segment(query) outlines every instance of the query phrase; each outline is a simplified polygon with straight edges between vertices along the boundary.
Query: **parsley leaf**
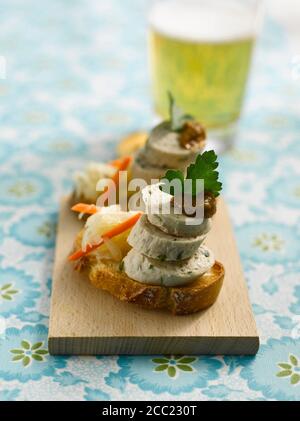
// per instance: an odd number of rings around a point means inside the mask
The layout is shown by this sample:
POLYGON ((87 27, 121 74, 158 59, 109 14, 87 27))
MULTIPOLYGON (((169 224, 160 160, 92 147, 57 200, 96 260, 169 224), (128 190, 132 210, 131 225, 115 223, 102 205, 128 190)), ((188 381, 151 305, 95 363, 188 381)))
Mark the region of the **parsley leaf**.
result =
POLYGON ((196 179, 204 179, 204 190, 212 193, 215 197, 218 196, 222 188, 222 183, 218 181, 219 173, 215 170, 218 166, 217 157, 216 153, 212 150, 210 150, 198 155, 195 163, 190 165, 187 170, 187 179, 192 179, 192 194, 193 196, 197 195, 196 186, 196 179))
MULTIPOLYGON (((212 193, 215 197, 219 196, 219 193, 222 189, 222 183, 218 179, 220 174, 215 170, 218 166, 217 157, 216 153, 212 150, 210 150, 198 155, 196 161, 187 168, 187 174, 186 179, 192 180, 192 196, 195 196, 200 193, 197 189, 197 185, 196 180, 204 179, 204 190, 212 193)), ((182 171, 178 170, 168 170, 163 178, 161 178, 162 183, 161 190, 174 196, 175 193, 173 185, 168 190, 168 186, 162 181, 166 180, 170 183, 174 180, 179 180, 182 186, 182 192, 188 194, 190 193, 184 181, 184 175, 182 171)))
POLYGON ((184 174, 179 170, 174 170, 170 169, 172 170, 168 170, 164 176, 164 177, 161 178, 161 180, 163 184, 161 186, 161 190, 174 196, 175 194, 174 187, 172 186, 170 186, 170 191, 163 182, 163 180, 167 180, 170 184, 173 180, 178 180, 181 182, 182 192, 184 188, 184 174))
POLYGON ((176 105, 175 100, 171 92, 168 92, 169 102, 169 114, 170 118, 171 128, 174 131, 180 131, 185 123, 190 120, 193 120, 193 117, 191 115, 184 113, 180 107, 176 105))

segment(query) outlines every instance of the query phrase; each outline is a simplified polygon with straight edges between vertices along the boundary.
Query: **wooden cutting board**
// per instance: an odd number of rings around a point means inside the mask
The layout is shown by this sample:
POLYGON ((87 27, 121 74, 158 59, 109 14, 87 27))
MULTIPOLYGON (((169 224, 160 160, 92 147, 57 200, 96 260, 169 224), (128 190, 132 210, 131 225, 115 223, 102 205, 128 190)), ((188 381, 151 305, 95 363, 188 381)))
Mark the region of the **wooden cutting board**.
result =
POLYGON ((235 355, 254 354, 258 351, 259 340, 239 257, 232 228, 226 206, 223 200, 219 199, 218 210, 213 222, 213 228, 205 242, 214 252, 217 259, 224 264, 226 273, 222 290, 216 303, 208 309, 200 313, 186 316, 174 316, 167 312, 148 310, 133 304, 123 303, 103 291, 96 289, 90 284, 86 273, 77 273, 67 260, 76 234, 83 224, 70 210, 69 199, 65 198, 61 205, 57 236, 53 280, 49 334, 49 354, 91 355, 102 354, 227 354, 235 355))

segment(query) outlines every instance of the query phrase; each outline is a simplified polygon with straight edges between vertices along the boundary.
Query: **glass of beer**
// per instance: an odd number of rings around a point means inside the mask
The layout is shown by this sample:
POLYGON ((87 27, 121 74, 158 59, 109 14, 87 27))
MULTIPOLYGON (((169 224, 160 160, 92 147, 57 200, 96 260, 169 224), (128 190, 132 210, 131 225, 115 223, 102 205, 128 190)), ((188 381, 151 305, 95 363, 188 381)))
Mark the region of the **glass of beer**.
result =
POLYGON ((213 146, 219 151, 226 148, 233 140, 237 122, 241 112, 254 44, 260 26, 262 14, 262 0, 155 0, 152 5, 149 16, 149 48, 153 95, 156 112, 163 118, 168 118, 168 97, 167 92, 171 92, 177 103, 183 110, 192 115, 205 125, 208 130, 208 136, 209 146, 213 146))

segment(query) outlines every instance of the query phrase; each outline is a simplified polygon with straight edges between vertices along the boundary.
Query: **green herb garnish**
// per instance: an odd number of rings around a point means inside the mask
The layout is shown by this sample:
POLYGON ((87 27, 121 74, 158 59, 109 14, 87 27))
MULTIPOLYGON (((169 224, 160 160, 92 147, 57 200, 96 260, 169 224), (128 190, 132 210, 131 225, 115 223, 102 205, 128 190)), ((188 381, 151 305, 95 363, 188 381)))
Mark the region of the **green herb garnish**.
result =
MULTIPOLYGON (((210 150, 198 155, 196 161, 187 168, 187 174, 186 179, 192 180, 192 191, 185 192, 184 173, 180 170, 168 170, 165 175, 161 180, 167 180, 171 182, 178 179, 182 186, 182 193, 188 193, 195 197, 200 193, 197 189, 197 180, 203 179, 204 183, 204 191, 209 192, 215 196, 215 197, 219 196, 219 193, 222 189, 222 184, 219 180, 218 182, 219 172, 215 170, 218 166, 217 157, 216 153, 212 150, 210 150)), ((163 183, 161 186, 161 190, 166 192, 174 196, 175 192, 173 186, 171 186, 170 191, 163 183)))
POLYGON ((180 131, 183 127, 186 122, 194 119, 193 116, 183 112, 183 110, 177 105, 176 104, 173 96, 170 91, 169 93, 168 91, 169 105, 169 116, 171 125, 171 129, 174 131, 180 131))
MULTIPOLYGON (((161 180, 165 179, 169 181, 170 183, 174 180, 178 180, 181 184, 182 191, 184 191, 184 174, 179 170, 168 170, 165 175, 161 178, 161 180)), ((164 185, 163 186, 162 184, 161 189, 174 196, 175 195, 174 186, 170 186, 170 191, 167 191, 163 189, 164 185)))
POLYGON ((190 165, 187 169, 187 179, 192 179, 192 194, 193 196, 197 195, 196 186, 196 180, 203 179, 204 181, 204 191, 211 192, 216 198, 218 195, 222 188, 222 183, 218 181, 219 173, 216 169, 218 166, 217 157, 216 153, 212 150, 210 150, 198 155, 195 163, 190 165))

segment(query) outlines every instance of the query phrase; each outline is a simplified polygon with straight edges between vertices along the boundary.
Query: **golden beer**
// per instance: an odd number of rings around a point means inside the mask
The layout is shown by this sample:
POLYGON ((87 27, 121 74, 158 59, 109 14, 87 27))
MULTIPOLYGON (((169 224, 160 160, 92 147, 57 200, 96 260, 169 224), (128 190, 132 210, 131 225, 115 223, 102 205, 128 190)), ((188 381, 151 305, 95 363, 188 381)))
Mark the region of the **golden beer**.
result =
POLYGON ((156 111, 165 119, 168 115, 168 104, 167 91, 171 92, 182 109, 195 116, 209 128, 220 128, 225 127, 236 121, 240 115, 251 59, 251 55, 254 43, 254 35, 249 26, 245 25, 243 20, 244 14, 240 9, 227 9, 219 11, 212 8, 211 2, 201 1, 178 1, 162 1, 155 10, 150 21, 150 32, 149 37, 153 95, 156 111))

